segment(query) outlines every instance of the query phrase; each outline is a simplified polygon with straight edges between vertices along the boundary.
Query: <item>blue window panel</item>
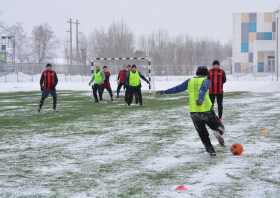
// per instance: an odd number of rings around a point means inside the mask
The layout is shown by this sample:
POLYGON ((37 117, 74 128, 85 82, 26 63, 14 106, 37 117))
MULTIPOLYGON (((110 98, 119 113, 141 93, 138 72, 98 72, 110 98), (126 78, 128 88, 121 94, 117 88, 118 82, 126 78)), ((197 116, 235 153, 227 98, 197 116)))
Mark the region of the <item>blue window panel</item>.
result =
POLYGON ((241 52, 244 53, 248 53, 249 51, 249 43, 241 43, 241 52))
POLYGON ((275 32, 276 28, 276 22, 272 22, 272 32, 275 32))
POLYGON ((249 23, 241 23, 241 32, 243 32, 248 33, 249 31, 249 23))
POLYGON ((264 40, 264 32, 257 32, 257 40, 264 40))
POLYGON ((257 13, 249 13, 249 22, 257 22, 257 13))
POLYGON ((264 72, 264 63, 258 63, 258 72, 264 72))
POLYGON ((264 40, 272 40, 272 32, 265 32, 264 35, 264 40))
POLYGON ((240 73, 241 71, 241 63, 235 63, 235 73, 240 73))
POLYGON ((249 25, 249 32, 256 32, 257 26, 256 22, 250 22, 249 25))
POLYGON ((249 41, 249 33, 241 33, 241 43, 248 43, 249 41))
POLYGON ((253 63, 253 53, 249 53, 249 63, 253 63))

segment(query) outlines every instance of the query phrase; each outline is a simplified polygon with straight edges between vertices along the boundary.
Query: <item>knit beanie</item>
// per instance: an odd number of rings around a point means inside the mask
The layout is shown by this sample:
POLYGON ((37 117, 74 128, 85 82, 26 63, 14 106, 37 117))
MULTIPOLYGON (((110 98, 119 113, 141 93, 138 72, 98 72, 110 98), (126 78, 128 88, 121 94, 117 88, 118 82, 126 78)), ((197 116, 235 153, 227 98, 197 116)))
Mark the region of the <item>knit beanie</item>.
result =
POLYGON ((220 65, 219 61, 218 60, 214 60, 216 61, 213 61, 213 66, 216 65, 220 65))

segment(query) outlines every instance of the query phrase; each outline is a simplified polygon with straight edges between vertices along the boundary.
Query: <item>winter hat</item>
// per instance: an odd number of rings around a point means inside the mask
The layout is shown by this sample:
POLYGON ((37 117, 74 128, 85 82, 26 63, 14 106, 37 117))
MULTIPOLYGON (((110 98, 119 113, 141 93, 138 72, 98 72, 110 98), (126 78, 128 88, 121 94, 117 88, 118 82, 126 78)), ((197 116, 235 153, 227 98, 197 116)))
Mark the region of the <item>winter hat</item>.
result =
POLYGON ((216 65, 220 65, 220 64, 218 60, 214 60, 213 62, 213 66, 216 65))
POLYGON ((100 68, 100 65, 97 65, 95 66, 100 68))
POLYGON ((135 64, 134 65, 133 63, 132 68, 137 68, 135 64))
POLYGON ((131 67, 131 65, 127 65, 127 67, 131 67))
POLYGON ((47 63, 46 67, 51 66, 51 67, 53 66, 49 63, 47 63))
POLYGON ((105 68, 107 68, 107 66, 103 66, 103 70, 105 68))
POLYGON ((205 76, 208 76, 209 74, 208 68, 205 66, 199 66, 197 69, 196 73, 197 77, 199 75, 205 76))

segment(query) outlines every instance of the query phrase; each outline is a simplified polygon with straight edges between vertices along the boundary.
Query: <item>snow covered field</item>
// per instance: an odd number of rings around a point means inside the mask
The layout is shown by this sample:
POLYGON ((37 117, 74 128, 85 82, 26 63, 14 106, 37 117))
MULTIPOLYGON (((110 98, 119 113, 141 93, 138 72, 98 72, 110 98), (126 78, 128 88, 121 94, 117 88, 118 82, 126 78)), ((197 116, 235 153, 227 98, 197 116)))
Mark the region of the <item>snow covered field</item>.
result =
MULTIPOLYGON (((13 83, 1 83, 0 94, 0 197, 174 197, 254 197, 280 197, 280 137, 279 133, 280 123, 280 83, 273 81, 233 81, 229 79, 224 88, 224 117, 226 131, 224 135, 226 145, 221 148, 210 129, 210 137, 217 153, 217 157, 212 160, 206 152, 192 123, 188 111, 188 93, 161 96, 157 95, 156 99, 149 99, 146 91, 144 95, 144 108, 139 108, 135 106, 128 108, 123 107, 124 102, 122 98, 113 103, 109 103, 109 96, 105 90, 105 98, 108 104, 92 104, 91 90, 88 84, 89 79, 85 82, 59 82, 57 87, 58 97, 58 113, 51 112, 52 99, 48 97, 40 115, 36 111, 40 98, 38 78, 34 83, 27 82, 13 83), (239 156, 233 156, 230 151, 230 146, 236 142, 241 143, 245 151, 239 156), (184 186, 189 190, 182 192, 178 192, 174 190, 177 186, 184 186), (271 130, 266 135, 261 130, 271 130)), ((169 88, 185 81, 177 77, 169 81, 159 79, 155 81, 156 90, 169 88)), ((148 86, 143 82, 143 90, 148 90, 148 86)), ((116 90, 116 83, 112 81, 113 90, 116 90)))

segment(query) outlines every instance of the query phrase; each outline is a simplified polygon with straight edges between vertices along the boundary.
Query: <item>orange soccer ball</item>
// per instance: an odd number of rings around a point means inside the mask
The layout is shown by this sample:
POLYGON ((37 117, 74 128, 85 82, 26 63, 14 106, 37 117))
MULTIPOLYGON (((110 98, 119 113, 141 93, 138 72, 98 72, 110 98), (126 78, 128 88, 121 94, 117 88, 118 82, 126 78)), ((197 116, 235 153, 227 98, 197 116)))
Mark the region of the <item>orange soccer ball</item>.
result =
POLYGON ((231 151, 233 155, 240 155, 243 151, 243 146, 242 145, 238 143, 234 143, 231 147, 231 151))

